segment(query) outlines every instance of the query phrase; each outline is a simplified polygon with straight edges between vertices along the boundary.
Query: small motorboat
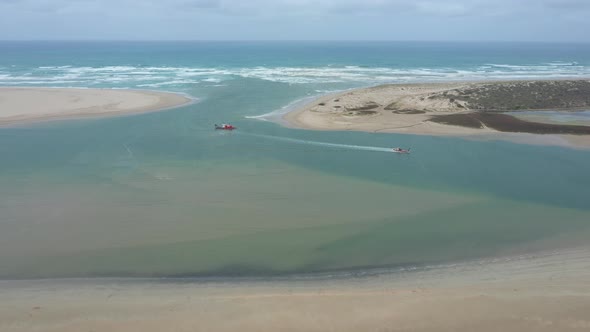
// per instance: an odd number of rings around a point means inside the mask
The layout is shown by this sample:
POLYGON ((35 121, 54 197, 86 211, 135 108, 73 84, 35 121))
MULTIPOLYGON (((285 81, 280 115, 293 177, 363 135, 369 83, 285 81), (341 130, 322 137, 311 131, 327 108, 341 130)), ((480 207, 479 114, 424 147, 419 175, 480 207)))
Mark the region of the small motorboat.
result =
POLYGON ((233 130, 237 129, 236 127, 230 124, 223 124, 219 125, 215 124, 215 129, 218 130, 233 130))
POLYGON ((406 149, 405 149, 398 147, 397 148, 393 148, 392 151, 392 152, 396 153, 405 154, 409 154, 410 152, 410 148, 406 149))

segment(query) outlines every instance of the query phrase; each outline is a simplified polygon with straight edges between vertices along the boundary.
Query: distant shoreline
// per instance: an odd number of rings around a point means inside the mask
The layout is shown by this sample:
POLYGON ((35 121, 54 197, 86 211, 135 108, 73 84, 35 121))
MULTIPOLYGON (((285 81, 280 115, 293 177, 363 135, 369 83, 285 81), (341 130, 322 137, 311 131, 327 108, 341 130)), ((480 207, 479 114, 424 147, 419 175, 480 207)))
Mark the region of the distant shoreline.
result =
POLYGON ((0 87, 0 126, 23 124, 56 120, 125 115, 157 111, 173 108, 191 103, 191 99, 180 94, 145 90, 101 89, 71 88, 39 88, 17 87, 0 87))
POLYGON ((590 82, 587 78, 577 80, 530 80, 397 84, 391 84, 345 91, 322 96, 284 115, 283 120, 295 128, 322 130, 380 132, 480 138, 504 139, 526 143, 546 145, 562 145, 582 147, 590 147, 590 126, 584 125, 540 123, 521 119, 507 113, 517 111, 533 111, 550 110, 568 112, 580 110, 590 110, 590 82))

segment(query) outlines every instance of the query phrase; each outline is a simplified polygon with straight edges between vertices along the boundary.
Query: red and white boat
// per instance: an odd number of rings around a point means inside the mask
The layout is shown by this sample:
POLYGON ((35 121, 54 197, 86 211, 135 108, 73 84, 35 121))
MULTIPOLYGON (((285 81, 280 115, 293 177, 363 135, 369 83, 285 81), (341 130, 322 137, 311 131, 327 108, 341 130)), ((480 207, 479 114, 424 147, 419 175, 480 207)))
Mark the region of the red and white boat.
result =
POLYGON ((215 124, 215 129, 218 130, 233 130, 237 129, 236 127, 230 124, 223 124, 219 125, 215 124))

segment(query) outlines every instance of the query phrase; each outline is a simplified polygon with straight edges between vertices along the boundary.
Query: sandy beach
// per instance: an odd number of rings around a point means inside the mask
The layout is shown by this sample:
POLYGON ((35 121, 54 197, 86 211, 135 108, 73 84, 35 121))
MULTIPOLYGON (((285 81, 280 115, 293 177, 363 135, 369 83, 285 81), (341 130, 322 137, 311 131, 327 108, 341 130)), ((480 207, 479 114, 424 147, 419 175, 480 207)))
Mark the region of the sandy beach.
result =
POLYGON ((51 88, 0 87, 0 125, 4 125, 73 118, 120 115, 155 111, 183 105, 189 103, 190 99, 178 94, 151 91, 131 90, 97 89, 51 88))
POLYGON ((474 82, 407 84, 385 85, 333 94, 321 97, 285 115, 284 120, 291 125, 300 128, 322 130, 344 130, 417 134, 427 135, 472 137, 478 139, 502 139, 532 144, 577 146, 584 147, 590 146, 590 128, 581 126, 544 125, 519 120, 502 112, 518 109, 535 110, 571 110, 588 109, 588 98, 584 95, 589 86, 587 80, 571 81, 555 81, 474 82), (474 114, 478 116, 487 115, 485 119, 472 119, 474 114), (509 126, 504 125, 506 118, 510 120, 509 126))
POLYGON ((305 331, 565 331, 584 331, 590 329, 590 252, 586 247, 564 251, 473 262, 421 270, 378 274, 366 277, 281 279, 275 280, 212 280, 206 281, 109 279, 13 281, 0 281, 0 330, 4 332, 45 331, 49 332, 100 331, 305 331))

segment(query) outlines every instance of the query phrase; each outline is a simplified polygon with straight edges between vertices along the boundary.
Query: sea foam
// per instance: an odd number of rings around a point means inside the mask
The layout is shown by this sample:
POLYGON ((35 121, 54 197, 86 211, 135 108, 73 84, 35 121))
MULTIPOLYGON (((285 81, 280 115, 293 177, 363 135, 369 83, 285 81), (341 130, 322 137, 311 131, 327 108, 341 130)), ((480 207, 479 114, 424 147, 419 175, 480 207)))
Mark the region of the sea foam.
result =
POLYGON ((75 67, 71 66, 40 66, 32 69, 26 68, 27 72, 23 73, 23 68, 5 68, 0 71, 0 85, 54 85, 75 83, 88 86, 100 84, 112 84, 133 87, 156 87, 172 85, 195 84, 200 82, 219 83, 236 78, 247 78, 289 84, 325 84, 348 83, 368 84, 476 80, 556 78, 590 77, 590 66, 581 65, 576 62, 564 62, 556 61, 533 64, 513 64, 489 63, 468 67, 443 67, 429 68, 425 67, 409 68, 381 67, 364 67, 349 65, 336 66, 332 65, 312 67, 266 66, 242 67, 192 67, 162 66, 158 67, 128 66, 75 67))

